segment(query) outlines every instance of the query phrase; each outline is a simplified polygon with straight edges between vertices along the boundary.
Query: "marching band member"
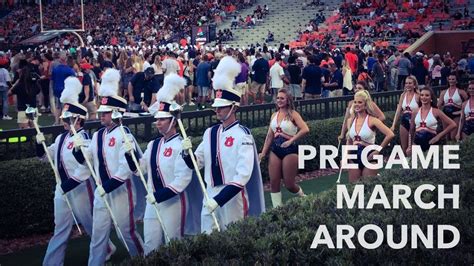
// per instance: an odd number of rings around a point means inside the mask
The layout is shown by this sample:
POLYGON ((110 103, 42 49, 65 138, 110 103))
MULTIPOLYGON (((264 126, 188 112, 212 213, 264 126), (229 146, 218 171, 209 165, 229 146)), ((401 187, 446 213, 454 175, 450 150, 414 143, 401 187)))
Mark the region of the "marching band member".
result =
MULTIPOLYGON (((82 89, 82 85, 76 77, 71 76, 65 79, 65 87, 60 99, 64 104, 62 115, 63 125, 67 131, 59 135, 53 144, 48 148, 48 152, 53 155, 53 159, 57 170, 61 180, 61 185, 56 186, 54 201, 54 217, 55 227, 54 234, 50 241, 43 261, 43 265, 63 265, 67 243, 70 237, 72 228, 74 224, 73 217, 64 197, 68 198, 75 216, 88 235, 92 235, 92 223, 93 191, 95 188, 95 184, 92 180, 90 170, 84 165, 77 161, 74 155, 73 142, 73 132, 70 127, 74 127, 77 134, 81 134, 84 139, 89 139, 89 134, 82 128, 87 117, 87 108, 78 103, 79 94, 82 89)), ((116 249, 114 245, 109 241, 105 258, 109 259, 112 254, 116 249)), ((37 148, 37 155, 40 157, 46 157, 44 150, 40 144, 37 148)), ((44 135, 41 133, 36 136, 37 143, 45 142, 44 135)))
MULTIPOLYGON (((249 215, 259 216, 264 210, 263 188, 260 169, 257 160, 256 148, 253 137, 249 129, 240 124, 235 114, 240 104, 241 92, 233 90, 235 77, 240 73, 240 65, 231 56, 226 56, 220 62, 215 71, 215 75, 213 79, 213 85, 216 90, 216 97, 212 106, 216 109, 216 117, 221 123, 210 127, 204 132, 203 140, 194 153, 199 167, 204 167, 204 178, 207 185, 207 192, 209 196, 209 201, 204 200, 201 215, 201 231, 205 233, 211 233, 214 225, 211 213, 215 212, 221 228, 225 229, 228 224, 242 219, 249 215)), ((192 146, 190 141, 187 137, 183 142, 183 150, 188 150, 192 146)), ((192 164, 189 155, 184 157, 188 166, 192 169, 192 164)))
MULTIPOLYGON (((147 148, 140 162, 140 166, 144 171, 148 173, 148 191, 154 192, 147 197, 148 201, 145 212, 144 223, 145 255, 159 248, 159 246, 165 243, 165 239, 163 229, 164 228, 170 239, 181 239, 185 234, 191 234, 189 225, 194 222, 189 219, 195 218, 188 214, 188 210, 190 205, 187 190, 192 178, 192 172, 187 166, 181 156, 182 148, 182 138, 176 129, 177 121, 170 112, 170 105, 174 103, 174 98, 186 84, 186 80, 180 77, 173 73, 165 77, 163 86, 159 91, 157 95, 157 102, 148 109, 153 113, 156 120, 156 126, 161 136, 148 143, 147 148), (163 220, 164 226, 161 225, 154 209, 155 203, 157 203, 160 215, 163 220)), ((198 192, 199 188, 195 186, 190 189, 198 192)), ((132 170, 136 170, 135 164, 131 165, 132 170)))
MULTIPOLYGON (((138 201, 144 199, 146 195, 141 195, 139 188, 140 184, 135 185, 133 176, 126 159, 125 154, 128 148, 124 144, 124 139, 117 124, 112 120, 112 110, 124 112, 127 106, 126 100, 117 96, 120 74, 116 69, 107 69, 102 76, 102 83, 98 94, 102 97, 98 111, 100 115, 101 123, 104 127, 95 132, 89 145, 86 149, 86 154, 81 155, 92 159, 97 176, 100 177, 101 185, 97 186, 95 193, 93 216, 93 228, 89 253, 89 265, 100 265, 104 264, 108 240, 112 223, 111 216, 105 205, 104 199, 109 203, 118 225, 124 237, 131 256, 143 255, 143 242, 137 231, 135 222, 139 216, 138 212, 143 210, 138 201)), ((80 147, 84 145, 81 138, 75 138, 74 147, 80 147)), ((133 136, 128 137, 135 143, 133 136)), ((124 129, 130 134, 129 128, 124 129)))

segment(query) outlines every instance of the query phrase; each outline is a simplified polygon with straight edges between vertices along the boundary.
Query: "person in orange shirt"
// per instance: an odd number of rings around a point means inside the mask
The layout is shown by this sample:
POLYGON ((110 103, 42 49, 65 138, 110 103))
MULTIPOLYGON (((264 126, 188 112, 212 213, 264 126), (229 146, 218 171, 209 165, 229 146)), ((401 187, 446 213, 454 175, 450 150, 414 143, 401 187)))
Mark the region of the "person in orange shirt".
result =
POLYGON ((353 74, 353 80, 355 79, 354 77, 356 77, 358 62, 358 58, 356 54, 354 53, 353 52, 350 47, 346 47, 346 50, 345 59, 350 67, 353 74))
POLYGON ((185 47, 187 46, 187 42, 186 38, 182 38, 180 41, 180 46, 184 48, 185 47))

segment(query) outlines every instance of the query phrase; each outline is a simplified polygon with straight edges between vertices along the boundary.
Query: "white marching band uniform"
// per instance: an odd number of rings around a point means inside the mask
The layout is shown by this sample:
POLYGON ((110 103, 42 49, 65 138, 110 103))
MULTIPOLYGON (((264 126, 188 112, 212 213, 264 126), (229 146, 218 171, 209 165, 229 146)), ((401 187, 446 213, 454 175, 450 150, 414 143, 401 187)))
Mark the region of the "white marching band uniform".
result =
MULTIPOLYGON (((189 199, 185 190, 191 182, 192 172, 186 165, 184 161, 181 157, 181 143, 182 139, 178 132, 166 140, 162 137, 150 142, 141 161, 141 166, 146 169, 148 176, 148 190, 153 192, 158 204, 158 209, 163 220, 165 228, 170 239, 178 239, 191 232, 185 232, 186 221, 188 214, 189 199)), ((161 245, 165 243, 163 229, 156 216, 156 212, 153 206, 147 202, 144 219, 145 254, 149 254, 151 251, 155 250, 161 245)), ((199 189, 198 186, 193 189, 199 189)))
MULTIPOLYGON (((61 184, 56 185, 54 200, 54 216, 55 228, 53 237, 50 239, 46 253, 43 261, 43 265, 64 265, 65 252, 74 222, 72 211, 78 223, 82 225, 87 234, 91 236, 93 232, 93 221, 92 214, 94 198, 95 183, 91 175, 90 169, 84 163, 84 157, 78 156, 74 148, 74 137, 72 133, 68 131, 56 137, 55 142, 48 147, 48 152, 54 161, 54 165, 60 179, 61 184), (65 196, 70 203, 71 209, 67 204, 65 196)), ((65 88, 61 96, 61 101, 65 103, 61 118, 73 120, 79 118, 84 119, 87 115, 87 109, 78 103, 78 96, 83 86, 76 77, 68 77, 65 81, 65 88)), ((108 237, 105 242, 105 247, 104 256, 109 258, 116 249, 108 237)), ((80 127, 76 132, 82 139, 89 140, 89 134, 80 127)), ((45 155, 42 147, 38 142, 37 151, 38 156, 45 160, 45 155)), ((41 138, 40 142, 44 142, 44 137, 41 133, 36 139, 41 138)))
MULTIPOLYGON (((108 130, 107 128, 103 128, 93 134, 92 140, 85 151, 88 158, 92 158, 94 168, 96 175, 100 178, 101 184, 107 193, 103 198, 96 189, 95 194, 93 216, 93 230, 90 247, 89 256, 89 265, 102 265, 105 261, 105 254, 112 224, 111 216, 104 202, 105 199, 109 203, 118 225, 126 241, 131 256, 135 256, 143 254, 143 241, 137 231, 136 224, 136 220, 140 219, 140 212, 142 209, 139 205, 144 200, 144 195, 139 188, 140 184, 135 184, 133 174, 128 165, 123 147, 124 140, 119 128, 116 126, 108 130)), ((130 134, 129 139, 135 143, 134 139, 130 134)), ((129 129, 125 129, 129 133, 129 129)))
MULTIPOLYGON (((104 127, 95 132, 89 145, 83 149, 85 153, 81 155, 91 159, 95 173, 105 194, 101 196, 101 190, 95 189, 93 215, 93 228, 89 252, 89 265, 104 265, 106 258, 107 243, 113 223, 111 215, 104 201, 108 202, 124 239, 119 238, 126 243, 131 256, 143 255, 143 241, 136 228, 136 221, 143 218, 145 195, 143 185, 139 184, 128 164, 125 154, 125 140, 119 125, 113 124, 108 127, 104 127)), ((102 76, 102 83, 98 94, 102 96, 101 105, 97 112, 111 112, 115 110, 124 112, 127 105, 125 100, 117 95, 120 73, 114 69, 108 69, 102 76)), ((128 139, 136 147, 138 159, 142 154, 128 128, 124 127, 124 131, 128 135, 128 139)))
MULTIPOLYGON (((72 216, 62 194, 63 189, 71 203, 75 215, 91 238, 88 265, 103 265, 114 246, 109 240, 112 220, 104 201, 108 202, 126 242, 131 256, 135 256, 149 253, 165 243, 163 230, 157 218, 153 205, 148 202, 144 208, 146 190, 135 175, 137 170, 126 150, 122 133, 118 125, 109 128, 105 127, 95 132, 91 140, 86 132, 80 128, 78 132, 86 142, 78 141, 77 147, 73 136, 68 132, 57 137, 55 143, 49 147, 62 181, 62 189, 57 185, 55 193, 55 233, 49 244, 47 253, 44 259, 44 265, 63 265, 67 240, 74 224, 72 216), (97 188, 85 161, 91 161, 99 182, 106 194, 101 197, 101 191, 97 188), (144 218, 145 245, 137 231, 136 221, 144 218)), ((228 224, 242 219, 249 215, 258 216, 264 211, 263 187, 256 147, 249 129, 236 122, 225 128, 221 125, 216 125, 206 130, 203 141, 198 147, 195 154, 200 168, 204 167, 208 195, 222 207, 215 210, 221 227, 225 229, 228 224)), ((200 232, 210 233, 214 227, 211 215, 205 206, 205 201, 189 157, 182 152, 182 137, 177 133, 165 140, 162 136, 150 142, 146 151, 143 155, 129 129, 124 127, 129 139, 133 142, 134 149, 141 168, 147 175, 147 188, 154 196, 167 233, 170 239, 177 239, 200 232)), ((114 92, 119 74, 110 68, 104 74, 101 89, 105 87, 103 97, 98 112, 110 112, 116 108, 120 111, 125 111, 126 101, 114 92)))
MULTIPOLYGON (((264 212, 263 186, 257 152, 254 140, 249 129, 239 124, 237 119, 224 128, 222 124, 212 126, 205 131, 202 141, 195 151, 196 160, 199 168, 204 167, 204 180, 207 185, 206 190, 210 200, 203 199, 203 206, 201 214, 201 232, 206 233, 211 233, 215 225, 210 209, 216 214, 220 229, 226 229, 229 224, 245 218, 249 215, 257 216, 264 212)), ((227 121, 233 109, 240 105, 240 97, 242 93, 233 89, 235 78, 240 72, 241 68, 234 58, 227 56, 220 60, 213 79, 213 85, 216 90, 216 97, 212 106, 217 108, 230 107, 230 111, 221 122, 227 121)), ((193 168, 190 156, 183 156, 189 168, 193 168)))
POLYGON ((166 132, 167 138, 163 136, 149 142, 146 150, 140 162, 140 167, 142 171, 148 174, 147 185, 148 192, 153 194, 155 202, 147 201, 144 220, 145 256, 165 243, 165 232, 170 239, 179 239, 186 235, 198 234, 199 224, 195 222, 198 211, 191 208, 189 196, 195 195, 199 190, 198 183, 192 182, 192 173, 182 158, 182 138, 173 128, 175 119, 170 112, 170 104, 175 104, 174 99, 176 95, 186 85, 186 80, 173 73, 165 77, 163 86, 157 94, 157 102, 149 108, 156 119, 169 119, 169 126, 166 132), (156 212, 156 206, 164 225, 161 225, 156 212))
MULTIPOLYGON (((206 130, 204 134, 202 143, 198 146, 195 152, 196 159, 200 168, 204 167, 204 178, 207 185, 207 192, 210 198, 214 198, 220 207, 215 212, 221 228, 226 228, 228 224, 242 219, 250 215, 257 215, 263 212, 264 208, 261 203, 263 199, 259 192, 262 187, 262 183, 260 170, 257 160, 257 154, 253 138, 249 130, 236 121, 224 129, 222 125, 216 125, 206 130)), ((214 227, 212 216, 206 208, 203 207, 201 217, 201 227, 203 233, 211 233, 214 227)))
MULTIPOLYGON (((88 235, 92 235, 92 213, 95 185, 88 167, 77 162, 73 154, 74 149, 71 134, 67 131, 56 137, 54 143, 48 147, 48 152, 52 157, 59 174, 62 183, 56 185, 54 197, 54 221, 55 225, 53 237, 50 239, 46 253, 43 261, 43 265, 63 265, 67 243, 74 225, 74 222, 71 211, 63 197, 67 197, 77 220, 81 224, 88 235)), ((82 135, 84 139, 89 139, 88 134, 80 128, 77 132, 82 135)), ((45 160, 45 153, 42 160, 45 160)))

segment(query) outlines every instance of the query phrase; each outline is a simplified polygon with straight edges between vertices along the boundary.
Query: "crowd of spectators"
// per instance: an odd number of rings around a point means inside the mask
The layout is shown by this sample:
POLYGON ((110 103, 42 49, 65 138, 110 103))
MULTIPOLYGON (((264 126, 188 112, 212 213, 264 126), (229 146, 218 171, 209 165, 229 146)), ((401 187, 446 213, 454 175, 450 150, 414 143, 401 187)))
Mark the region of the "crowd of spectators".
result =
POLYGON ((269 9, 267 5, 261 6, 262 5, 257 5, 256 9, 254 10, 252 14, 248 14, 247 16, 238 15, 234 15, 231 21, 231 29, 244 28, 251 28, 255 26, 259 23, 263 22, 265 16, 269 14, 269 9))
MULTIPOLYGON (((36 49, 18 52, 0 53, 0 90, 3 101, 3 120, 11 119, 5 108, 7 94, 16 94, 17 119, 20 127, 28 127, 23 113, 26 105, 36 106, 43 112, 51 112, 55 117, 55 123, 59 123, 60 97, 65 75, 75 75, 79 77, 84 87, 80 101, 89 109, 90 119, 95 119, 95 111, 98 106, 97 91, 100 84, 101 73, 106 69, 112 67, 121 71, 120 94, 129 100, 129 111, 138 113, 147 112, 148 108, 155 100, 155 94, 162 86, 164 77, 170 73, 177 73, 187 79, 187 86, 177 99, 179 103, 201 109, 208 107, 208 103, 213 99, 212 80, 214 70, 223 56, 234 56, 241 65, 241 72, 235 82, 236 86, 242 93, 242 105, 255 104, 273 101, 277 91, 282 88, 287 88, 296 99, 308 99, 332 97, 351 94, 356 84, 361 85, 371 91, 403 90, 404 81, 408 75, 415 75, 420 86, 444 86, 448 84, 447 77, 454 73, 460 82, 474 76, 474 54, 464 55, 456 59, 448 53, 444 54, 417 52, 413 54, 405 53, 401 50, 379 45, 374 41, 363 41, 365 34, 355 43, 339 48, 331 44, 332 38, 310 40, 303 48, 294 47, 290 44, 282 44, 278 47, 269 47, 265 44, 234 49, 220 44, 215 48, 187 45, 185 37, 174 43, 143 43, 137 46, 127 42, 128 46, 121 46, 120 38, 116 44, 98 45, 95 41, 98 35, 108 34, 97 30, 87 46, 79 48, 71 43, 53 46, 43 46, 36 49), (10 79, 1 75, 6 72, 10 79)), ((326 19, 321 12, 306 27, 305 33, 309 35, 326 19)), ((353 28, 359 22, 354 18, 346 17, 345 23, 353 28)), ((358 35, 367 30, 362 27, 356 30, 358 35)), ((120 21, 110 19, 116 28, 120 21)), ((374 17, 379 9, 375 8, 374 17)), ((134 34, 141 31, 132 30, 134 34)), ((348 10, 353 8, 349 3, 348 10)), ((115 33, 121 32, 119 27, 115 33)))
POLYGON ((233 34, 231 30, 227 28, 228 29, 220 30, 218 31, 216 37, 216 43, 220 44, 228 41, 232 41, 234 38, 233 34))
MULTIPOLYGON (((240 9, 252 5, 253 1, 249 0, 227 1, 208 1, 188 1, 184 4, 177 5, 165 2, 155 3, 155 1, 95 1, 84 4, 84 14, 85 32, 80 33, 87 44, 98 45, 134 45, 141 43, 152 45, 164 44, 184 38, 188 38, 191 34, 192 26, 197 26, 206 23, 220 23, 229 16, 233 15, 240 9)), ((29 6, 20 5, 14 8, 7 16, 0 20, 0 35, 4 36, 6 44, 12 45, 39 33, 41 29, 40 25, 39 6, 34 4, 29 6)), ((43 20, 44 30, 81 29, 81 6, 73 3, 69 4, 57 4, 43 5, 43 20)))
POLYGON ((299 35, 297 41, 309 45, 313 45, 327 49, 341 48, 348 45, 362 47, 366 44, 383 47, 393 46, 399 50, 403 50, 423 35, 426 31, 435 30, 473 29, 474 25, 466 1, 413 1, 397 3, 397 1, 378 1, 363 0, 359 1, 344 1, 340 6, 329 18, 319 15, 306 26, 298 31, 299 35), (324 21, 326 25, 319 25, 324 21))
MULTIPOLYGON (((106 69, 112 67, 121 71, 120 94, 129 100, 129 111, 140 113, 145 112, 154 101, 156 92, 161 88, 165 76, 170 73, 177 73, 188 80, 186 88, 177 99, 183 105, 196 106, 198 110, 208 107, 208 102, 213 99, 212 80, 213 72, 222 57, 228 55, 233 56, 242 64, 241 73, 236 80, 236 85, 242 92, 242 105, 272 102, 277 91, 282 88, 287 88, 296 99, 307 99, 331 97, 351 94, 356 83, 364 82, 367 89, 374 91, 403 90, 404 80, 408 75, 415 75, 420 86, 446 86, 449 74, 455 74, 461 82, 474 73, 474 54, 455 59, 449 54, 425 54, 421 51, 414 54, 402 53, 385 49, 379 50, 371 49, 366 57, 363 49, 346 47, 342 51, 338 48, 328 51, 313 48, 297 49, 282 44, 277 48, 251 46, 245 50, 228 48, 222 45, 214 49, 190 46, 186 49, 170 49, 166 47, 137 50, 127 50, 119 48, 89 49, 85 48, 76 50, 74 54, 69 50, 56 51, 49 49, 22 52, 15 55, 0 53, 0 75, 6 71, 12 76, 11 81, 0 76, 0 87, 4 84, 1 90, 17 96, 18 124, 23 127, 27 127, 27 121, 22 113, 28 104, 37 107, 43 112, 51 112, 59 124, 59 100, 63 87, 64 76, 77 75, 85 87, 80 100, 89 110, 91 120, 96 118, 95 111, 98 107, 97 90, 100 85, 101 73, 106 69)), ((11 119, 8 113, 2 112, 4 119, 11 119)), ((2 93, 3 100, 7 96, 2 93)))

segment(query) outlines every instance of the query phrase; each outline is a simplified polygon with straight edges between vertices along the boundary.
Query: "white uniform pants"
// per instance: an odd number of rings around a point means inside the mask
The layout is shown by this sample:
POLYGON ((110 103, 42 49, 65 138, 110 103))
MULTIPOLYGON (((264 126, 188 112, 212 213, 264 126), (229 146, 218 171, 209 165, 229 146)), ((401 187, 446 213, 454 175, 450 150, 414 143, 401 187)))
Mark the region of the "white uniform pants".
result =
MULTIPOLYGON (((228 224, 241 220, 247 216, 249 207, 248 195, 245 189, 244 189, 236 195, 223 206, 222 207, 218 207, 215 211, 221 230, 225 230, 228 224)), ((201 213, 201 232, 203 233, 210 234, 215 227, 214 221, 211 215, 204 206, 201 213)), ((208 188, 207 192, 210 198, 211 198, 218 194, 225 186, 218 186, 220 187, 208 188)), ((203 198, 203 207, 205 202, 205 198, 203 198)))
MULTIPOLYGON (((54 201, 54 221, 55 225, 54 234, 50 241, 44 258, 43 265, 63 265, 67 243, 70 236, 73 226, 75 226, 71 211, 65 200, 59 185, 56 186, 54 201)), ((66 194, 68 198, 76 218, 88 235, 92 235, 92 219, 93 193, 95 185, 93 185, 90 179, 83 182, 75 188, 66 194)))
MULTIPOLYGON (((162 202, 158 205, 159 214, 163 220, 167 234, 170 239, 179 239, 183 237, 184 233, 184 228, 187 212, 188 203, 185 193, 181 193, 166 201, 162 202)), ((151 252, 159 248, 159 246, 165 243, 165 238, 162 227, 156 215, 155 207, 147 203, 144 221, 144 230, 145 246, 144 244, 145 255, 147 255, 151 252)))
MULTIPOLYGON (((127 180, 126 182, 110 193, 106 194, 103 198, 99 196, 97 190, 95 193, 92 234, 89 253, 89 258, 88 265, 103 265, 106 259, 107 241, 109 238, 111 228, 113 224, 109 211, 104 203, 104 199, 108 202, 110 206, 127 245, 131 256, 135 256, 143 254, 143 242, 137 231, 133 215, 134 211, 134 202, 136 202, 136 196, 132 190, 131 181, 127 180)), ((121 241, 124 240, 118 236, 121 241)))

